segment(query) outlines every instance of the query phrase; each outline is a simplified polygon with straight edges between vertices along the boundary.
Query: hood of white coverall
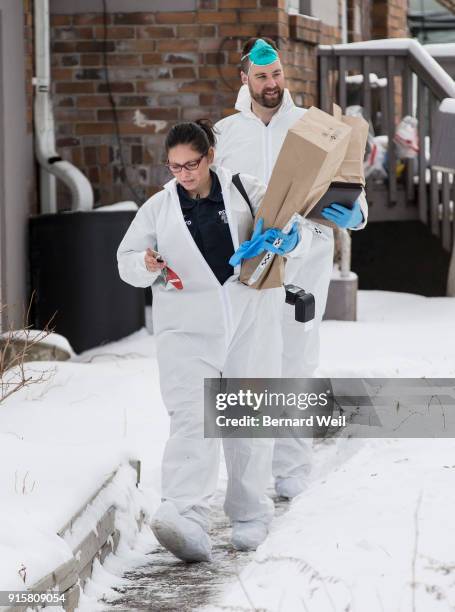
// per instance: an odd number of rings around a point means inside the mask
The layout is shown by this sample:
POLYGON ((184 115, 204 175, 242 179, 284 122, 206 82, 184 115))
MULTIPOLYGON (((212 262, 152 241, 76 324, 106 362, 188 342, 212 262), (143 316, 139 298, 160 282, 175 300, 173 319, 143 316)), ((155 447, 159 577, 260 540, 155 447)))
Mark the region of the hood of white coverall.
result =
POLYGON ((305 109, 297 107, 294 103, 288 90, 284 90, 282 104, 267 126, 251 111, 251 97, 247 85, 243 85, 239 91, 235 107, 240 112, 223 119, 215 125, 217 136, 215 159, 217 164, 228 168, 234 172, 243 172, 254 176, 264 183, 268 183, 270 176, 288 129, 304 114, 305 109))

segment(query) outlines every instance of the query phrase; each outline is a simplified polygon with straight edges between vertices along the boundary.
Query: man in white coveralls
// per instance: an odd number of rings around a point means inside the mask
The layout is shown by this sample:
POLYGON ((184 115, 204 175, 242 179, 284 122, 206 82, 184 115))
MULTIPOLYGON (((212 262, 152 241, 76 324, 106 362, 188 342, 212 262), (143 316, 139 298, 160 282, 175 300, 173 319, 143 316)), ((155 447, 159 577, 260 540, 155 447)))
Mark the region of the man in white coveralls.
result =
MULTIPOLYGON (((296 107, 285 84, 284 73, 275 43, 271 39, 253 39, 247 41, 243 48, 241 62, 241 77, 242 83, 235 106, 238 113, 223 119, 214 126, 217 133, 216 164, 230 168, 234 172, 241 172, 255 176, 262 182, 267 184, 288 129, 303 115, 306 109, 296 107)), ((294 308, 283 308, 282 328, 283 332, 282 376, 286 378, 311 377, 319 363, 319 328, 325 310, 330 279, 333 266, 334 242, 333 229, 314 222, 310 248, 307 256, 299 260, 287 260, 285 282, 297 285, 315 296, 315 318, 312 329, 306 330, 302 324, 294 321, 294 308)), ((302 438, 282 438, 275 441, 273 465, 276 493, 291 499, 304 490, 310 466, 310 445, 302 438)), ((323 210, 323 216, 343 228, 361 230, 367 223, 367 204, 363 193, 351 209, 334 202, 323 210)))

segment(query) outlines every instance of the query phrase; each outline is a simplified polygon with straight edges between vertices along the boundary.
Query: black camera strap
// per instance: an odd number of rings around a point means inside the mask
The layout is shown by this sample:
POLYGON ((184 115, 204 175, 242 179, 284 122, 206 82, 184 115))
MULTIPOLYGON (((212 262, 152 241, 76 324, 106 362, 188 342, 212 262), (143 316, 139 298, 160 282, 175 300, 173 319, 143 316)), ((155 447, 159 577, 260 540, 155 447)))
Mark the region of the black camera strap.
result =
POLYGON ((239 172, 236 174, 232 176, 232 181, 235 186, 244 199, 248 205, 252 216, 254 220, 254 215, 252 206, 247 193, 241 181, 239 172))

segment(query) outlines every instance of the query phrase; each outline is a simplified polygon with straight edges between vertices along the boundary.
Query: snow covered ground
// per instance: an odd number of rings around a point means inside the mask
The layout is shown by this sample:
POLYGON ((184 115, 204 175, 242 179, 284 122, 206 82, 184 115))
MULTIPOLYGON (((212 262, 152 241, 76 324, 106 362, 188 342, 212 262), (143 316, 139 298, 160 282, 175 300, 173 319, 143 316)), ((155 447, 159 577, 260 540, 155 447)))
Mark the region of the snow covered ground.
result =
MULTIPOLYGON (((35 362, 27 368, 27 372, 46 372, 47 382, 28 387, 11 396, 0 408, 0 589, 23 589, 71 557, 71 543, 55 535, 117 467, 122 462, 139 458, 142 462, 143 474, 141 491, 130 491, 124 474, 119 474, 115 490, 104 491, 105 502, 114 495, 119 503, 128 493, 134 497, 132 504, 138 514, 141 507, 151 512, 159 502, 159 467, 164 444, 168 434, 168 420, 159 392, 157 367, 152 348, 148 347, 149 357, 141 357, 138 352, 142 343, 153 344, 153 339, 144 330, 121 343, 121 348, 112 345, 78 357, 79 362, 35 362), (19 571, 23 566, 26 570, 25 584, 19 571)), ((100 504, 98 516, 90 517, 93 525, 107 508, 100 504)), ((134 539, 134 533, 127 533, 128 537, 134 539)))
POLYGON ((453 522, 455 503, 455 444, 453 440, 346 440, 337 441, 332 448, 324 443, 315 454, 318 470, 307 491, 294 500, 288 512, 274 522, 272 532, 235 583, 227 586, 217 605, 205 607, 204 612, 227 610, 254 610, 305 612, 405 612, 417 610, 424 612, 455 610, 455 526, 453 522))
MULTIPOLYGON (((455 443, 451 440, 341 440, 315 444, 315 465, 309 490, 294 502, 286 516, 276 520, 271 534, 236 584, 228 587, 214 610, 232 606, 250 610, 252 605, 269 610, 323 612, 327 610, 374 611, 401 611, 414 609, 427 611, 455 609, 455 527, 451 520, 455 506, 455 443)), ((144 329, 124 340, 86 352, 69 362, 30 364, 30 369, 50 371, 48 382, 21 390, 0 406, 0 590, 25 588, 71 555, 70 543, 54 534, 120 463, 134 457, 142 460, 142 481, 139 489, 131 488, 122 473, 117 477, 116 489, 105 492, 106 500, 113 494, 126 506, 152 514, 159 500, 159 465, 168 430, 168 419, 159 394, 158 376, 153 337, 144 329), (25 586, 20 571, 23 566, 28 571, 25 586)), ((357 323, 326 321, 322 326, 320 376, 395 377, 414 376, 455 377, 455 299, 372 291, 359 293, 357 323)), ((81 610, 95 610, 95 599, 114 581, 118 582, 124 568, 141 562, 156 543, 148 531, 137 538, 131 517, 120 515, 122 537, 118 555, 109 557, 104 568, 98 567, 84 594, 81 610)))
POLYGON ((344 377, 455 377, 455 299, 442 297, 438 298, 428 298, 412 294, 377 291, 360 291, 358 295, 358 321, 352 322, 324 321, 321 330, 321 366, 318 371, 319 376, 344 377))

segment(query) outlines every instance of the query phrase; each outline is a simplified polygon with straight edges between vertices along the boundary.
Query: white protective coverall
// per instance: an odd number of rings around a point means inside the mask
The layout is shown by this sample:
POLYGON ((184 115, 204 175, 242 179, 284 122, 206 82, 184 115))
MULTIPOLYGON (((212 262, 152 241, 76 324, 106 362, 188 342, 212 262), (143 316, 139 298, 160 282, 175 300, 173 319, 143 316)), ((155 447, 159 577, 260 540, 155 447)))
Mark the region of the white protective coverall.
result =
MULTIPOLYGON (((172 502, 180 514, 197 522, 207 531, 208 525, 209 501, 217 485, 219 462, 220 439, 204 438, 203 397, 204 378, 231 377, 280 377, 282 344, 280 325, 280 306, 284 299, 284 290, 280 288, 258 292, 238 282, 239 266, 235 267, 233 275, 222 286, 201 253, 186 226, 181 209, 174 178, 141 207, 118 248, 117 258, 120 276, 126 282, 137 287, 153 286, 153 329, 156 337, 161 393, 170 417, 170 437, 166 444, 162 465, 162 500, 172 502), (178 291, 170 283, 165 287, 159 273, 148 272, 143 258, 148 247, 158 251, 182 280, 184 290, 178 291)), ((274 439, 243 439, 223 438, 228 478, 228 485, 224 509, 232 521, 260 519, 268 522, 273 514, 273 504, 266 492, 270 476, 274 439)), ((253 220, 249 207, 232 182, 232 174, 228 169, 214 168, 219 178, 234 248, 252 236, 253 220)), ((254 210, 257 210, 266 189, 255 177, 240 175, 254 210)), ((310 231, 304 225, 300 229, 301 241, 292 254, 299 257, 311 241, 310 231)))
MULTIPOLYGON (((286 263, 285 282, 297 285, 315 296, 315 318, 312 328, 308 330, 294 318, 294 309, 284 304, 283 309, 283 359, 282 376, 286 378, 311 377, 319 363, 319 328, 325 310, 329 285, 333 267, 334 245, 333 230, 325 225, 308 222, 313 231, 313 239, 304 258, 291 258, 286 263)), ((240 88, 235 108, 240 112, 218 121, 215 126, 216 137, 215 158, 217 164, 231 169, 233 173, 243 172, 254 176, 267 185, 288 129, 307 111, 295 105, 288 90, 284 90, 282 104, 267 126, 251 111, 251 99, 248 86, 244 85, 240 88)), ((283 438, 276 440, 273 461, 273 474, 275 478, 297 478, 303 483, 309 470, 310 456, 309 444, 303 439, 283 438)), ((363 229, 367 220, 367 202, 362 194, 361 207, 365 221, 354 229, 363 229)))

